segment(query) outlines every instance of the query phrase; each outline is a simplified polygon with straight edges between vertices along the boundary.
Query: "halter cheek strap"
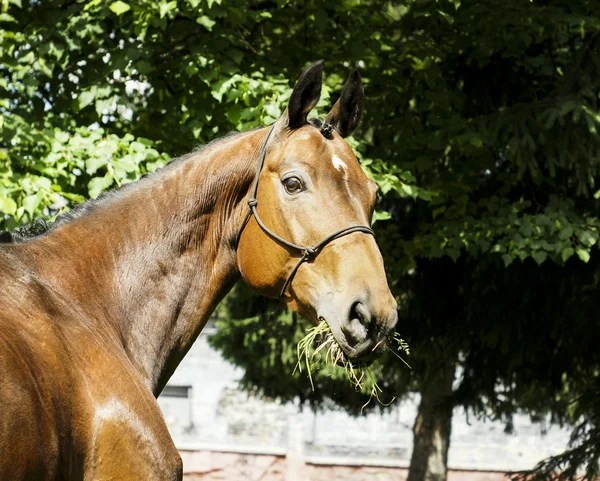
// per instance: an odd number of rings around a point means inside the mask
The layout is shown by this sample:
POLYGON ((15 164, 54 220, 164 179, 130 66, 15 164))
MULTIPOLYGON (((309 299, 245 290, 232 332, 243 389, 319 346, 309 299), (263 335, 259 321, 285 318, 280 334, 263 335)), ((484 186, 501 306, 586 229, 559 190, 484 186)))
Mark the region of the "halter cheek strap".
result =
POLYGON ((314 245, 301 246, 293 243, 283 238, 274 232, 265 225, 260 218, 257 209, 258 201, 256 197, 258 189, 259 177, 265 161, 267 145, 269 139, 274 129, 272 125, 261 145, 259 155, 259 159, 251 193, 248 203, 249 208, 242 225, 237 238, 238 244, 243 231, 251 216, 254 216, 260 228, 270 237, 276 241, 301 254, 300 258, 297 263, 288 276, 279 294, 278 299, 282 298, 284 294, 302 263, 312 260, 320 253, 323 248, 332 241, 340 237, 356 232, 363 232, 374 236, 374 231, 369 227, 360 225, 352 226, 342 229, 328 236, 318 243, 314 245))

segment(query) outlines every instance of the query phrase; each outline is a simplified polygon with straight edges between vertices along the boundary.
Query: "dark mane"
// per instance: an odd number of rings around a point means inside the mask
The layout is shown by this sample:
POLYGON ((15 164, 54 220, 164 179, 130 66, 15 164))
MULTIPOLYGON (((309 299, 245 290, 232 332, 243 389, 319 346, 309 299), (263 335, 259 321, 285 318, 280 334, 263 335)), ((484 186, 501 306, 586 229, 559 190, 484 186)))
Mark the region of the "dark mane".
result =
MULTIPOLYGON (((43 235, 57 226, 73 221, 95 210, 98 206, 102 205, 111 199, 119 195, 124 191, 130 189, 143 179, 155 176, 165 169, 173 165, 187 160, 190 158, 199 154, 222 141, 241 134, 241 132, 236 131, 232 131, 223 136, 213 140, 206 144, 198 146, 191 152, 182 156, 171 159, 167 164, 154 172, 144 174, 141 178, 136 181, 127 183, 116 188, 101 193, 99 197, 95 199, 91 199, 76 205, 71 210, 59 215, 51 224, 41 218, 34 219, 31 224, 27 224, 12 231, 0 231, 0 244, 5 243, 18 243, 25 242, 33 238, 43 235)), ((246 132, 250 132, 259 128, 256 128, 246 132)))
POLYGON ((18 228, 11 232, 5 231, 0 231, 0 243, 12 243, 23 242, 29 239, 40 235, 46 232, 50 227, 48 223, 44 219, 38 218, 32 223, 18 228))

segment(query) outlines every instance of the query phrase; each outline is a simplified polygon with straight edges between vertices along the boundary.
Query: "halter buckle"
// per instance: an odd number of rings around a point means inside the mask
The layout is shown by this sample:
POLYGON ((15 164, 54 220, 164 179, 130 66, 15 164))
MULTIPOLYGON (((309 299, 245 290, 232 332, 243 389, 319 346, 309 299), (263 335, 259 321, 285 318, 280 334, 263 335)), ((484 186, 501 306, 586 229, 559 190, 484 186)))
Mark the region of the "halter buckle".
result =
POLYGON ((247 203, 248 203, 249 207, 253 207, 257 206, 257 202, 258 203, 256 198, 250 198, 247 203))
POLYGON ((303 250, 303 255, 306 260, 313 258, 316 255, 317 249, 311 246, 305 246, 303 250))

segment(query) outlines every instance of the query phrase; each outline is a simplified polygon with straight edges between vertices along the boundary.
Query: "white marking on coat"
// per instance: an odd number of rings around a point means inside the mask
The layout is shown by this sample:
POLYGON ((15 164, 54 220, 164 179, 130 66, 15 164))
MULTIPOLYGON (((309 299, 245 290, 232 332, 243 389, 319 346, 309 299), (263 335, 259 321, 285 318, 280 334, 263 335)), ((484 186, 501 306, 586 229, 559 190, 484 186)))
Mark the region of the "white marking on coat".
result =
POLYGON ((142 442, 146 446, 148 450, 153 451, 155 456, 160 456, 161 452, 158 442, 153 432, 141 418, 133 411, 116 398, 112 398, 100 405, 96 406, 94 422, 95 426, 94 433, 94 446, 97 450, 97 437, 105 423, 109 423, 122 426, 125 433, 130 433, 132 438, 142 442))
POLYGON ((334 154, 332 157, 332 161, 333 165, 337 170, 341 172, 345 172, 347 168, 347 166, 345 162, 336 155, 334 154))

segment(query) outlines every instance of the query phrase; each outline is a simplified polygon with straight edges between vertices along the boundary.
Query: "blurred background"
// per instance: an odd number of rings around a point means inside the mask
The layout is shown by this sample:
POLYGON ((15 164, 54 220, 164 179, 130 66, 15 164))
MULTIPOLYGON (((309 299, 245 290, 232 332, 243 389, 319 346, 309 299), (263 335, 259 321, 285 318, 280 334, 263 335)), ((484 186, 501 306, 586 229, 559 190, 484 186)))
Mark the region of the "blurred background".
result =
POLYGON ((228 296, 159 401, 182 453, 190 479, 404 479, 410 480, 491 479, 509 471, 524 479, 597 478, 600 458, 600 322, 598 229, 600 142, 600 6, 593 0, 445 0, 365 1, 83 0, 1 0, 0 5, 0 230, 11 231, 40 217, 51 220, 74 205, 155 170, 170 160, 233 130, 246 130, 271 123, 279 116, 302 69, 315 60, 326 59, 325 85, 316 115, 324 115, 338 96, 350 69, 360 69, 367 98, 362 122, 350 142, 368 175, 381 186, 374 226, 400 310, 399 334, 410 344, 409 369, 392 355, 376 363, 376 374, 386 396, 399 398, 387 408, 373 401, 360 413, 369 393, 355 392, 342 376, 317 371, 314 391, 304 373, 294 373, 296 346, 308 323, 240 285, 228 296))
MULTIPOLYGON (((412 429, 418 410, 420 394, 409 395, 378 411, 355 417, 340 407, 330 406, 317 410, 299 404, 298 399, 283 403, 276 399, 254 396, 239 385, 245 370, 228 363, 207 341, 215 332, 214 323, 209 323, 159 398, 159 402, 170 430, 184 458, 184 468, 189 480, 237 479, 242 480, 282 480, 329 479, 342 481, 383 480, 405 480, 408 475, 413 448, 412 429)), ((447 479, 471 481, 500 481, 506 479, 505 472, 530 469, 545 458, 562 452, 569 438, 569 430, 550 425, 547 421, 532 423, 528 415, 515 414, 511 432, 507 433, 503 422, 467 416, 461 408, 456 408, 453 415, 447 479)))

